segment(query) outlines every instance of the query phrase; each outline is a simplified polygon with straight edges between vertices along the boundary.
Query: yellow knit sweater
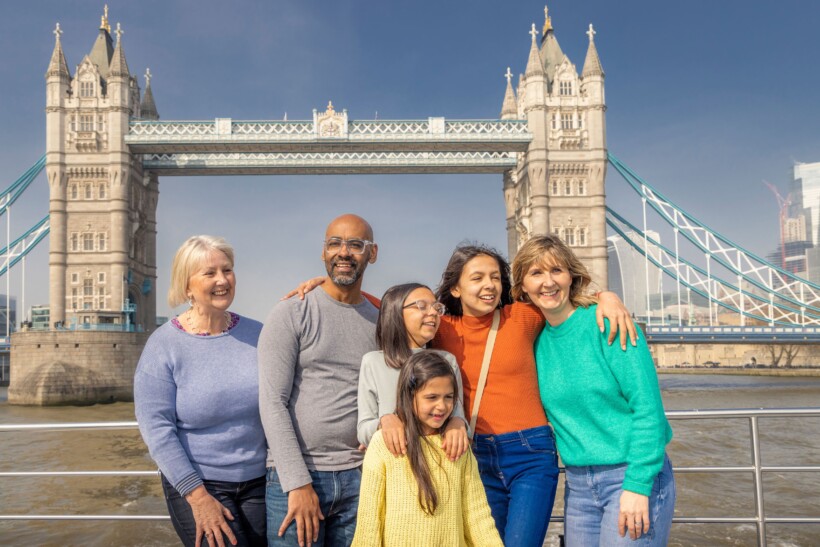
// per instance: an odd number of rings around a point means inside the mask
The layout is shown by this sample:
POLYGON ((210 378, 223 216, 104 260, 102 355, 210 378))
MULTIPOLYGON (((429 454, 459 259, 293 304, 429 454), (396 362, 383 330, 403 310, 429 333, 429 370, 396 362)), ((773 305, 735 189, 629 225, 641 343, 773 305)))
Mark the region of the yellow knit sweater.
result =
POLYGON ((398 546, 459 546, 504 547, 494 523, 479 474, 475 458, 470 451, 455 462, 450 462, 441 448, 441 438, 437 435, 426 437, 433 446, 422 445, 439 499, 434 516, 423 513, 418 500, 418 487, 407 457, 395 457, 388 451, 380 431, 376 431, 367 449, 364 460, 356 529, 352 547, 398 546))

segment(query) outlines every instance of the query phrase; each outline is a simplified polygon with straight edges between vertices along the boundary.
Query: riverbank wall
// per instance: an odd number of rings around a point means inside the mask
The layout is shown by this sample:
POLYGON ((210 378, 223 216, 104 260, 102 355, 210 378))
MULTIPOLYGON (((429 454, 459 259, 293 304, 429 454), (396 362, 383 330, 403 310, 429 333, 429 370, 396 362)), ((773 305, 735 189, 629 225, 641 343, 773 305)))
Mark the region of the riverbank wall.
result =
POLYGON ((663 368, 659 367, 657 370, 658 374, 712 375, 760 376, 785 377, 820 377, 820 368, 730 368, 726 367, 708 368, 663 368))
MULTIPOLYGON (((780 368, 789 365, 799 367, 820 365, 820 340, 816 343, 800 344, 778 343, 763 344, 749 343, 674 343, 649 342, 649 347, 657 368, 673 368, 677 366, 689 367, 695 365, 704 365, 709 366, 717 364, 717 368, 730 367, 742 367, 746 365, 775 365, 780 368)), ((765 369, 743 369, 744 371, 765 369)), ((700 370, 715 370, 713 369, 696 369, 700 370)))
POLYGON ((148 337, 145 333, 96 331, 26 331, 12 334, 8 400, 9 404, 46 406, 53 405, 83 405, 133 400, 133 377, 139 357, 148 337))

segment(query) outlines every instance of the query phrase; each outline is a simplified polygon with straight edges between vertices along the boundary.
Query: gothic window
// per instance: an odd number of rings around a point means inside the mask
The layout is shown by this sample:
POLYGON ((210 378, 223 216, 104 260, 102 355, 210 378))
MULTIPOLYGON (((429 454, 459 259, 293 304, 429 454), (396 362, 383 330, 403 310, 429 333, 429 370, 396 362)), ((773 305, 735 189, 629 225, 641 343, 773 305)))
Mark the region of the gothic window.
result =
POLYGON ((80 132, 89 132, 94 130, 94 119, 93 115, 80 115, 80 132))
POLYGON ((573 114, 569 113, 561 114, 561 129, 573 129, 574 125, 573 124, 573 114))
POLYGON ((72 304, 72 309, 76 310, 78 307, 78 289, 73 287, 71 292, 72 298, 71 300, 72 304))
POLYGON ((567 180, 565 181, 564 182, 564 194, 568 196, 572 194, 572 186, 571 181, 567 180))
POLYGON ((558 115, 557 113, 553 115, 552 120, 552 128, 553 130, 558 129, 558 115))
POLYGON ((91 279, 84 279, 83 284, 83 296, 88 297, 93 296, 93 280, 91 279))
POLYGON ((101 199, 106 199, 106 184, 102 182, 99 186, 98 191, 98 198, 101 199))
POLYGON ((75 116, 71 116, 69 120, 69 129, 72 133, 73 132, 77 130, 76 125, 76 118, 75 116))
POLYGON ((106 235, 105 233, 102 233, 98 234, 98 250, 101 251, 105 251, 106 249, 106 235))
POLYGON ((104 272, 98 272, 98 283, 105 283, 106 281, 106 273, 104 272))
POLYGON ((577 120, 578 121, 578 125, 577 125, 579 129, 583 129, 584 127, 584 117, 582 113, 578 113, 577 120))
POLYGON ((559 94, 562 96, 567 96, 572 95, 572 81, 561 81, 559 85, 559 94))
POLYGON ((104 131, 104 118, 101 114, 99 117, 98 115, 98 120, 97 127, 99 131, 104 131))
POLYGON ((568 246, 575 246, 575 233, 573 229, 566 229, 565 232, 566 236, 565 241, 568 246))
POLYGON ((586 195, 586 190, 585 181, 583 180, 579 180, 577 184, 578 194, 579 195, 586 195))
POLYGON ((74 200, 78 199, 78 188, 76 184, 72 184, 70 187, 70 199, 74 200))
POLYGON ((78 239, 78 234, 76 233, 72 233, 71 236, 71 250, 73 251, 77 251, 79 250, 78 239))
POLYGON ((83 236, 83 251, 94 251, 94 238, 93 234, 89 233, 85 233, 83 236))
POLYGON ((587 245, 586 228, 582 228, 579 230, 578 241, 578 245, 581 246, 585 246, 587 245))
POLYGON ((93 198, 92 188, 91 184, 86 184, 84 188, 84 199, 89 200, 93 198))
POLYGON ((79 277, 78 273, 75 272, 71 274, 71 283, 73 284, 77 284, 79 281, 79 277))
POLYGON ((552 183, 552 194, 554 195, 558 195, 559 193, 559 184, 557 180, 553 180, 552 183))
POLYGON ((94 81, 84 81, 80 83, 80 97, 90 97, 94 96, 94 81))

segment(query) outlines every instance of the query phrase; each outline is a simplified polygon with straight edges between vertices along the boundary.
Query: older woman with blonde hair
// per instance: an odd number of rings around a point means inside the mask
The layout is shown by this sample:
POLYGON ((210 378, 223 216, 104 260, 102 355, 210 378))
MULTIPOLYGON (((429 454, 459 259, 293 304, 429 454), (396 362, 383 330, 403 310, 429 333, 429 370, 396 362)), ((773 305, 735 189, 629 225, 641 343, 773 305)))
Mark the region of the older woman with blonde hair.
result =
POLYGON ((173 526, 185 546, 204 545, 225 547, 225 537, 232 545, 266 545, 265 482, 266 444, 258 409, 257 341, 262 327, 261 323, 228 311, 235 294, 234 255, 232 247, 222 238, 201 235, 189 238, 178 250, 173 261, 168 302, 173 308, 187 301, 189 308, 156 330, 148 340, 137 367, 134 384, 135 411, 142 436, 162 474, 162 484, 173 526))

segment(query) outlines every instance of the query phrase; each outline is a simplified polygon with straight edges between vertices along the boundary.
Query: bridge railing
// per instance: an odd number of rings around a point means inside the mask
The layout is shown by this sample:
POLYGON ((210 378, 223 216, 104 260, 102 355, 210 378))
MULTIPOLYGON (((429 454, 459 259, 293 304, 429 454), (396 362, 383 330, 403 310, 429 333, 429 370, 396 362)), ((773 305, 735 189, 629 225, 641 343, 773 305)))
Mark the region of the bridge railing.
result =
MULTIPOLYGON (((755 515, 710 517, 692 515, 673 518, 673 522, 679 524, 750 524, 756 527, 758 546, 767 546, 766 529, 768 524, 820 524, 820 516, 806 517, 777 517, 767 515, 764 505, 764 475, 771 473, 820 473, 820 465, 766 466, 762 464, 759 421, 764 418, 820 418, 820 408, 695 410, 666 411, 667 418, 674 421, 699 420, 742 420, 748 422, 751 461, 749 465, 699 466, 675 466, 675 473, 711 475, 746 473, 753 477, 751 494, 754 499, 755 515)), ((30 424, 0 424, 0 432, 79 430, 102 430, 135 429, 138 423, 131 421, 113 422, 30 424)), ((157 476, 159 472, 154 470, 127 471, 123 470, 105 471, 62 471, 14 471, 0 472, 0 478, 27 477, 98 477, 102 476, 131 477, 157 476)), ((169 515, 125 515, 29 514, 23 515, 0 514, 0 520, 167 520, 169 515)), ((553 516, 551 522, 563 522, 563 516, 553 516)))

